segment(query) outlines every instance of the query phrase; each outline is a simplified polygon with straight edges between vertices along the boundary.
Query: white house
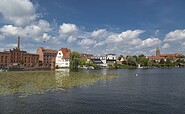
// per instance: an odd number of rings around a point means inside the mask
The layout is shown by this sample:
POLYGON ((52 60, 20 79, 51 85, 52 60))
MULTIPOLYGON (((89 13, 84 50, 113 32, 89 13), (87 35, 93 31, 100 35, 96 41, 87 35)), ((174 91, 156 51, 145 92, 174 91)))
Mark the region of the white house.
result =
POLYGON ((106 56, 107 58, 106 63, 109 64, 114 64, 116 61, 116 54, 107 54, 106 56))
POLYGON ((116 60, 116 54, 107 54, 107 56, 106 54, 107 60, 116 60))
POLYGON ((68 68, 70 64, 69 58, 70 56, 70 51, 71 53, 70 49, 65 48, 61 48, 58 52, 55 60, 56 64, 55 62, 55 67, 62 68, 68 68))
MULTIPOLYGON (((100 66, 107 67, 109 63, 110 64, 114 64, 116 61, 116 54, 106 54, 108 55, 95 56, 91 58, 94 60, 98 60, 102 62, 101 65, 99 61, 98 64, 100 64, 100 66)), ((96 65, 96 62, 95 63, 96 65)))

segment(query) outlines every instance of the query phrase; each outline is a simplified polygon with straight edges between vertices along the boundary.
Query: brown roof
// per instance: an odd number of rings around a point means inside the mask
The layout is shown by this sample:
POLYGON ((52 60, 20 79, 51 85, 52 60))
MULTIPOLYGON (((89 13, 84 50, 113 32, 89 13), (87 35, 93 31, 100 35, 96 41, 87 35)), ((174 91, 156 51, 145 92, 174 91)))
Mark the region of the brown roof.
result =
POLYGON ((61 48, 60 51, 62 51, 63 55, 63 57, 61 58, 65 59, 69 59, 71 50, 67 48, 61 48))
POLYGON ((44 53, 53 53, 57 54, 59 52, 56 50, 48 49, 44 49, 42 46, 41 48, 44 53))
POLYGON ((92 54, 88 54, 82 53, 80 54, 80 58, 89 59, 94 56, 92 54))
POLYGON ((177 57, 183 55, 181 54, 176 53, 174 54, 160 54, 160 57, 177 57))
POLYGON ((153 56, 149 56, 147 57, 151 60, 159 60, 163 58, 164 57, 153 56))

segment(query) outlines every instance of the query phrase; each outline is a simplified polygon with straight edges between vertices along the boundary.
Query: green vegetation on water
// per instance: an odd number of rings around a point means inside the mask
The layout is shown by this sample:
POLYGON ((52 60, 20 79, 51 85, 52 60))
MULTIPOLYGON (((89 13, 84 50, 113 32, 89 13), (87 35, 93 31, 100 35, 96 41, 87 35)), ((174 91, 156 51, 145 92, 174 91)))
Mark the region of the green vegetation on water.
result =
POLYGON ((78 72, 69 72, 69 70, 67 71, 26 71, 8 72, 4 72, 0 73, 0 95, 5 95, 14 94, 18 93, 24 96, 30 95, 33 94, 40 94, 47 91, 60 89, 64 89, 70 87, 80 86, 93 84, 94 83, 99 80, 110 79, 108 78, 113 78, 117 77, 117 75, 111 74, 106 74, 106 75, 94 73, 78 72))

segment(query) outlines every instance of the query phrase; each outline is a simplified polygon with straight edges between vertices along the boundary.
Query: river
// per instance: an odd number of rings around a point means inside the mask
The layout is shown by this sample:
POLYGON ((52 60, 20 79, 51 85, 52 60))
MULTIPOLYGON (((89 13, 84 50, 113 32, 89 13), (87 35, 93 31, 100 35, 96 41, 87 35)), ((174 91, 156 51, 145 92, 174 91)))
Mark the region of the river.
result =
POLYGON ((84 70, 84 72, 93 72, 105 74, 110 73, 118 74, 119 77, 99 81, 94 84, 88 86, 84 86, 68 88, 64 90, 60 90, 48 91, 42 94, 35 94, 25 97, 20 98, 18 94, 0 95, 0 113, 3 114, 60 114, 64 113, 85 114, 118 114, 116 113, 125 114, 185 114, 185 68, 156 69, 112 69, 90 70, 84 70))

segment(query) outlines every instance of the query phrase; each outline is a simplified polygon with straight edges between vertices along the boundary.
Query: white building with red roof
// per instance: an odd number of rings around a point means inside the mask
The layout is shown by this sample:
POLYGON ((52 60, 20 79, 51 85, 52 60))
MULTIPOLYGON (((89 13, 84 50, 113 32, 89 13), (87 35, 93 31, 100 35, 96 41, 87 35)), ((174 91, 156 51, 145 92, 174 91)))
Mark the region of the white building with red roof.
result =
POLYGON ((67 48, 62 48, 58 51, 55 61, 55 66, 59 68, 68 68, 70 64, 69 57, 70 59, 70 54, 71 50, 67 48))

